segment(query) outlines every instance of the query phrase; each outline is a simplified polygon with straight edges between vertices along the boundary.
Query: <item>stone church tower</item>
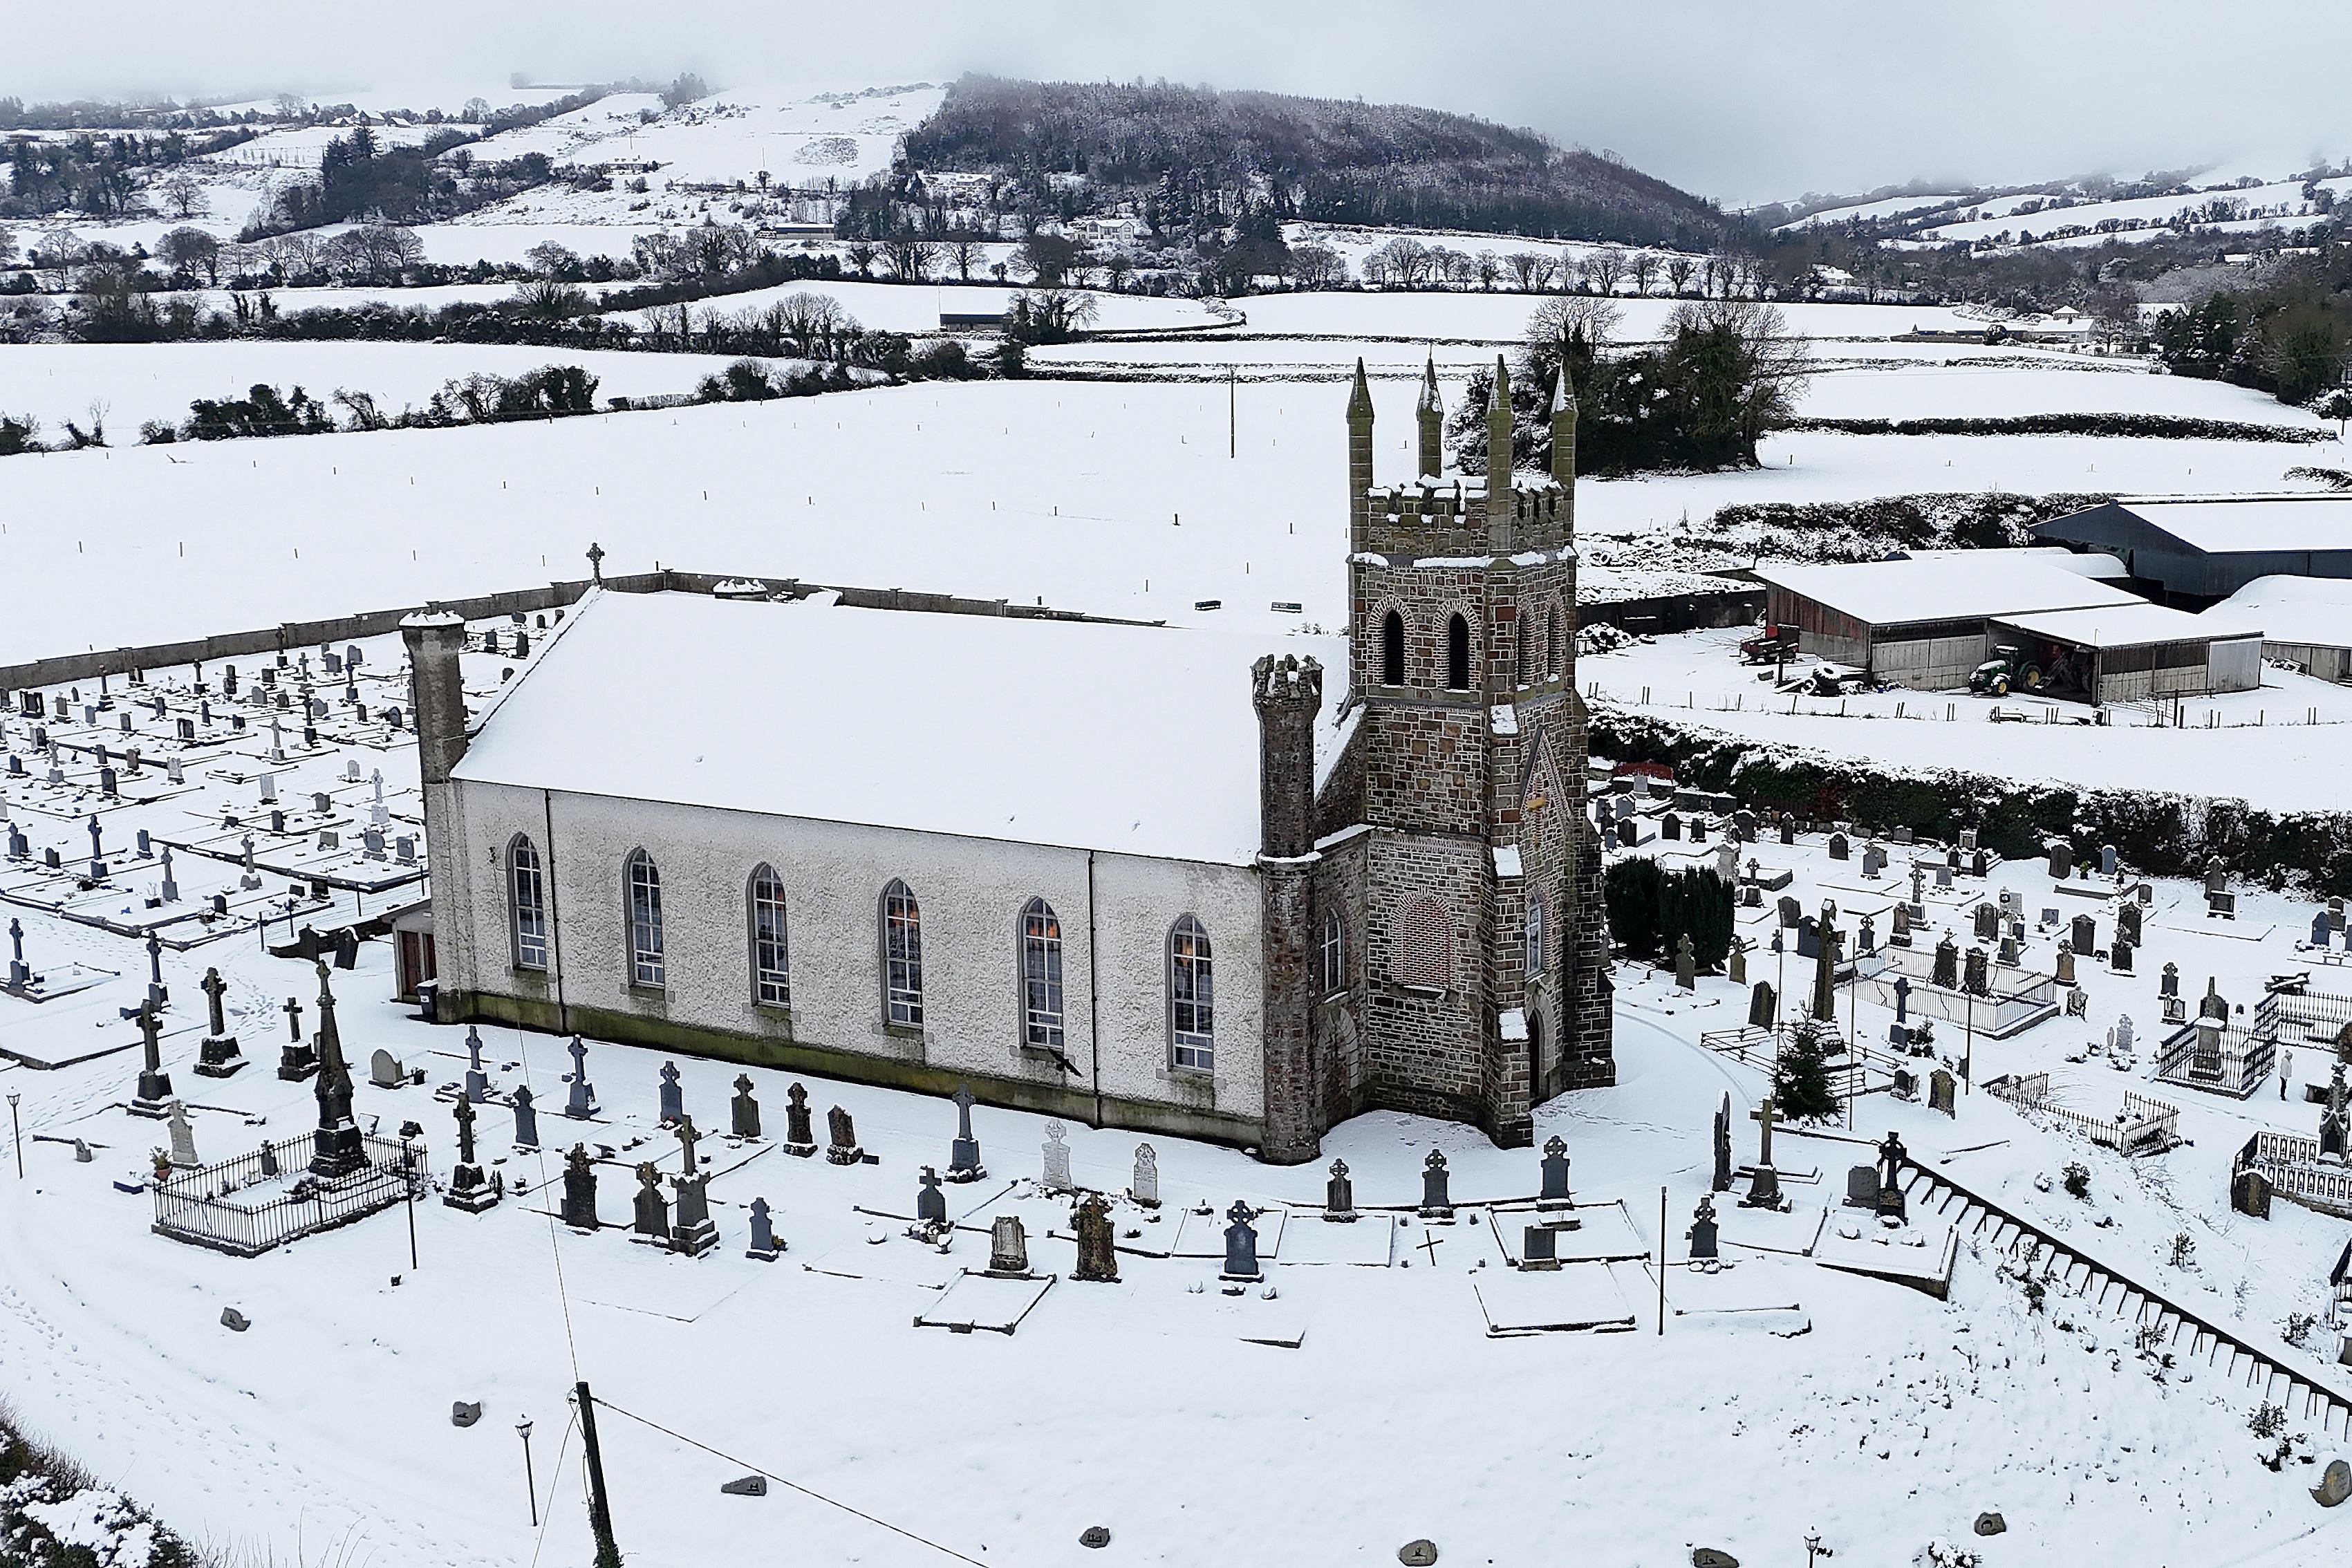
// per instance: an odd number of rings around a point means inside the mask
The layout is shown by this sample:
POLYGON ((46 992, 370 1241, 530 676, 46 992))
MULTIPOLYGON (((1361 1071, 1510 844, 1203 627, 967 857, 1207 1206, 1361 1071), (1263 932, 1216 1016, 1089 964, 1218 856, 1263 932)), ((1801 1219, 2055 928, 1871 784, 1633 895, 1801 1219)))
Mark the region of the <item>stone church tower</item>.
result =
POLYGON ((1531 1106, 1565 1089, 1614 1082, 1600 848, 1585 807, 1587 723, 1575 682, 1574 399, 1563 378, 1551 401, 1551 474, 1513 474, 1508 369, 1498 359, 1487 419, 1494 469, 1486 479, 1443 472, 1442 410, 1433 363, 1416 408, 1416 479, 1401 486, 1374 483, 1373 406, 1360 361, 1347 411, 1350 547, 1349 665, 1341 755, 1328 770, 1318 805, 1318 907, 1355 942, 1347 1004, 1317 1017, 1313 1054, 1336 1117, 1377 1105, 1478 1123, 1504 1147, 1532 1142, 1531 1106))

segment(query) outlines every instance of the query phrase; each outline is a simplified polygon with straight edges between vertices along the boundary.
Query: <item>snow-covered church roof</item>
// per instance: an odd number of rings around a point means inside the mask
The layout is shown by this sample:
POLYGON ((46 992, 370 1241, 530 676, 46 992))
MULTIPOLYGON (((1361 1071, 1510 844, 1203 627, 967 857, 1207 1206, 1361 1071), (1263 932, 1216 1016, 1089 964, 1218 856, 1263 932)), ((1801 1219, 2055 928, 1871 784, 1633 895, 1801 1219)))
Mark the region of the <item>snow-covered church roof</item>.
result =
POLYGON ((1252 701, 1251 666, 1263 652, 1316 658, 1327 670, 1318 746, 1328 745, 1347 679, 1344 639, 849 608, 827 601, 732 602, 684 594, 604 593, 584 598, 528 669, 485 713, 454 776, 467 781, 1223 864, 1249 864, 1259 847, 1259 726, 1252 701))

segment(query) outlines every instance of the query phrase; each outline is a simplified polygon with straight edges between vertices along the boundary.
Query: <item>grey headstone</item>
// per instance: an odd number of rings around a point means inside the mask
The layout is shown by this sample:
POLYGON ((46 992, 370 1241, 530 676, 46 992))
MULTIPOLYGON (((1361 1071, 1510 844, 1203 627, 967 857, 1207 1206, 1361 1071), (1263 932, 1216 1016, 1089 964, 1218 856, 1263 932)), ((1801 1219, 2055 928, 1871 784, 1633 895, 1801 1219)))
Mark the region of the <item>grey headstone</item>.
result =
POLYGON ((1253 1280, 1262 1277, 1256 1250, 1257 1236, 1250 1222, 1256 1215, 1244 1202, 1237 1199, 1227 1212, 1228 1225, 1225 1231, 1226 1248, 1223 1277, 1232 1279, 1253 1280))
POLYGON ((1433 1150, 1425 1160, 1423 1167, 1423 1190, 1420 1212, 1431 1217, 1450 1216, 1452 1213, 1447 1163, 1442 1151, 1433 1150))

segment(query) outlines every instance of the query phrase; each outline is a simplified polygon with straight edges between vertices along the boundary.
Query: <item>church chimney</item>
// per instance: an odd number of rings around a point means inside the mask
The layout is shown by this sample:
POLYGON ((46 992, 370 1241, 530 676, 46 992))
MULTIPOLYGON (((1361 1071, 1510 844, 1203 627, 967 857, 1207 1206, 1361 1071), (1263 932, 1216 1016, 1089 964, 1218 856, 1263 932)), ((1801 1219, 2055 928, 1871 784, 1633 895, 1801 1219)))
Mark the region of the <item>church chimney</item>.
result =
POLYGON ((1434 370, 1433 353, 1425 367, 1424 378, 1416 408, 1418 437, 1418 476, 1431 479, 1443 473, 1444 465, 1442 437, 1444 414, 1442 397, 1434 370))
POLYGON ((1368 547, 1370 519, 1370 493, 1373 479, 1372 444, 1374 416, 1363 360, 1360 357, 1347 409, 1349 437, 1349 504, 1351 525, 1350 550, 1360 552, 1368 547))
POLYGON ((459 670, 459 656, 465 643, 465 621, 456 614, 428 610, 406 616, 400 625, 411 664, 414 726, 418 741, 421 782, 428 786, 446 783, 467 747, 467 712, 459 670))
POLYGON ((1261 847, 1263 1003, 1261 1015, 1264 1108, 1260 1153, 1270 1163, 1298 1163, 1317 1157, 1325 1117, 1313 1052, 1314 727, 1321 704, 1322 671, 1316 660, 1267 655, 1253 669, 1253 699, 1261 724, 1261 847))
POLYGON ((1487 461, 1486 500, 1489 549, 1500 554, 1513 549, 1514 503, 1513 414, 1508 373, 1502 355, 1498 354, 1487 411, 1487 461))

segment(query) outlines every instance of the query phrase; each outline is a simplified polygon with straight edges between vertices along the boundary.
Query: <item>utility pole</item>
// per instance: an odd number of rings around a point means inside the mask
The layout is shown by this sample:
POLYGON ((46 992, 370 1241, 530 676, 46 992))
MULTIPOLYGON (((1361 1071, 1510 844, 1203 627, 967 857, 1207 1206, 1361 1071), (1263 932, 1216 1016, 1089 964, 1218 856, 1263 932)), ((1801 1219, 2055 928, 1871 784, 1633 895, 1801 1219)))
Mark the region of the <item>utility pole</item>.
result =
POLYGON ((1665 1310, 1665 1282, 1668 1245, 1667 1237, 1667 1188, 1662 1184, 1660 1215, 1660 1251, 1658 1279, 1658 1302, 1657 1332, 1662 1338, 1664 1331, 1665 1310))
POLYGON ((601 1454, 593 1414, 593 1404, 588 1383, 583 1379, 577 1384, 576 1389, 589 1487, 590 1522, 596 1542, 596 1568, 619 1568, 621 1559, 614 1536, 601 1454))
POLYGON ((1237 458, 1237 368, 1229 364, 1229 458, 1237 458))

